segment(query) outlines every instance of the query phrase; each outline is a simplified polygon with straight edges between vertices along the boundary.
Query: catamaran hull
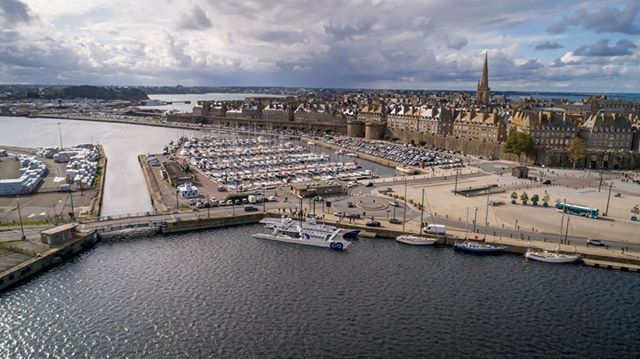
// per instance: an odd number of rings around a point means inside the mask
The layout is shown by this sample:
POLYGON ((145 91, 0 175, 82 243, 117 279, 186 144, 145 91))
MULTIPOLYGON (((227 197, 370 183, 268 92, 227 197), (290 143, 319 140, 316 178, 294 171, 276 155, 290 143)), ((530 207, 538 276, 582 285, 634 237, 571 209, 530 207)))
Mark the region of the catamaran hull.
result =
POLYGON ((525 258, 542 262, 551 263, 571 263, 576 261, 581 257, 578 255, 571 255, 560 257, 551 257, 540 255, 534 254, 536 253, 526 252, 525 254, 525 258))
POLYGON ((323 240, 305 239, 295 238, 284 236, 276 236, 269 234, 265 234, 260 233, 251 235, 255 238, 265 239, 282 242, 300 244, 320 247, 329 248, 335 250, 345 250, 351 243, 347 241, 334 240, 330 241, 323 240))

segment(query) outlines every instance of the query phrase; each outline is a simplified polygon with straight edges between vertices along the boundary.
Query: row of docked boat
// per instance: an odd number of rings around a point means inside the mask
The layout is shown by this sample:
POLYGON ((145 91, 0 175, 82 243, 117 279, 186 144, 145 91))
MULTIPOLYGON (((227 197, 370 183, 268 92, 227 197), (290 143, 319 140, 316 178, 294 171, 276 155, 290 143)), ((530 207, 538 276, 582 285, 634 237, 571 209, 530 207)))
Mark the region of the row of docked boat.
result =
MULTIPOLYGON (((580 259, 580 255, 576 253, 564 253, 559 251, 559 244, 555 251, 551 251, 538 249, 528 249, 525 254, 525 258, 538 261, 550 263, 569 263, 574 262, 580 259)), ((477 241, 466 240, 454 244, 454 249, 460 251, 477 254, 500 254, 506 250, 506 246, 477 241)), ((401 235, 396 238, 396 241, 407 244, 414 245, 433 245, 439 238, 434 238, 411 235, 401 235)))
MULTIPOLYGON (((335 250, 345 250, 351 244, 350 240, 357 239, 360 230, 339 229, 338 227, 317 223, 313 217, 301 222, 287 217, 281 218, 266 218, 260 221, 272 233, 257 233, 252 236, 256 238, 328 248, 335 250)), ((570 263, 579 259, 580 255, 559 252, 559 245, 555 251, 529 249, 525 254, 525 258, 550 263, 570 263)), ((466 241, 454 243, 454 250, 477 254, 498 254, 505 251, 506 246, 477 241, 464 240, 466 241)), ((435 244, 439 238, 411 235, 406 234, 396 237, 396 241, 406 244, 424 246, 435 244)))

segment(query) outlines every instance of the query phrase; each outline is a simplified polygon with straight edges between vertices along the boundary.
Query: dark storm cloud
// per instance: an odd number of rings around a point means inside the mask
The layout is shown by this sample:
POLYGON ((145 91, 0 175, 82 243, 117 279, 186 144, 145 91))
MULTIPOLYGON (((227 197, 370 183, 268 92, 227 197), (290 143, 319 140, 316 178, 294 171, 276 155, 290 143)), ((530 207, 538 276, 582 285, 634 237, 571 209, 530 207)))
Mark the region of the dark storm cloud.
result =
POLYGON ((567 28, 578 26, 600 33, 622 33, 630 35, 635 35, 640 34, 640 2, 637 0, 632 0, 623 8, 604 7, 592 12, 582 9, 577 10, 573 16, 565 16, 561 21, 551 24, 547 30, 552 33, 563 33, 567 28))
POLYGON ((602 39, 592 45, 585 45, 581 46, 574 51, 574 55, 587 56, 606 57, 619 56, 632 55, 632 50, 637 47, 634 43, 628 40, 620 40, 613 46, 609 46, 609 39, 602 39))
POLYGON ((287 44, 300 43, 304 42, 306 40, 306 36, 300 32, 285 31, 275 30, 269 30, 256 35, 256 38, 266 42, 273 43, 287 44))
POLYGON ((552 42, 546 41, 546 42, 539 44, 538 43, 535 47, 535 50, 552 50, 564 48, 564 46, 556 42, 552 42))
POLYGON ((197 5, 191 10, 193 11, 189 14, 185 14, 183 13, 178 23, 178 29, 195 30, 205 30, 210 28, 213 26, 212 22, 206 13, 197 5))
POLYGON ((7 27, 12 27, 19 23, 28 23, 33 19, 28 6, 22 2, 18 0, 0 0, 0 23, 7 27))

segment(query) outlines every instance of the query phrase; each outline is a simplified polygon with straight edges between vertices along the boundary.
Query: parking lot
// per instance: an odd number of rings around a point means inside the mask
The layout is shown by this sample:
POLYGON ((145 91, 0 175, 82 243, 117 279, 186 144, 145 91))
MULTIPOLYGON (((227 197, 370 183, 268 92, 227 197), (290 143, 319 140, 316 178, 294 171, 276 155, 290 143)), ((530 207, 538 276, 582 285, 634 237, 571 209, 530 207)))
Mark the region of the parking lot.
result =
POLYGON ((407 166, 437 166, 441 168, 452 168, 464 166, 462 159, 457 156, 452 152, 437 151, 425 148, 380 141, 371 141, 362 139, 343 137, 326 139, 328 143, 351 150, 356 151, 403 164, 407 166))

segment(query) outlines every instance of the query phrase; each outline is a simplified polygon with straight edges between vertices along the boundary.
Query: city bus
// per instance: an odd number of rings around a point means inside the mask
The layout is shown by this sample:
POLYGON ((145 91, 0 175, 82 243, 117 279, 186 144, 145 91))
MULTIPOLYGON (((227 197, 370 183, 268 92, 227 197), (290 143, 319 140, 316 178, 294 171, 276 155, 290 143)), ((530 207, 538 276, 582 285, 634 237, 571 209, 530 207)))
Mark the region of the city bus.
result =
POLYGON ((556 204, 557 211, 566 213, 568 214, 575 215, 597 219, 599 215, 599 209, 583 206, 571 204, 561 202, 556 204))

